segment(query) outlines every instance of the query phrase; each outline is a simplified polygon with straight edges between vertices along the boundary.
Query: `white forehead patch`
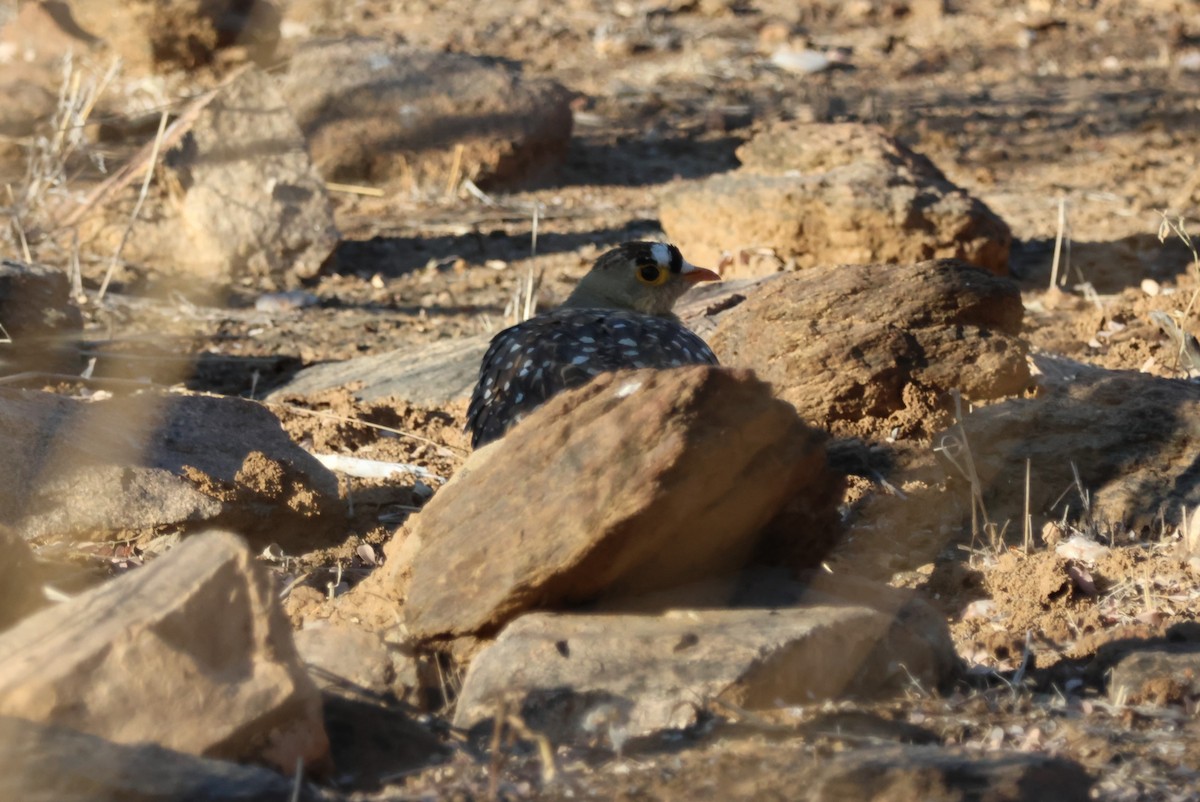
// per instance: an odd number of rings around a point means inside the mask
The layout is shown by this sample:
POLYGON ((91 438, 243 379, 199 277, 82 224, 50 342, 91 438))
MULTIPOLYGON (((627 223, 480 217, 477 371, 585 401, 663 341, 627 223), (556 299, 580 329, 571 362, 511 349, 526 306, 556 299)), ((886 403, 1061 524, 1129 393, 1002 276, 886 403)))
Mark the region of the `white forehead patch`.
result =
POLYGON ((670 253, 667 245, 663 243, 656 243, 651 246, 651 254, 660 266, 670 268, 670 253))

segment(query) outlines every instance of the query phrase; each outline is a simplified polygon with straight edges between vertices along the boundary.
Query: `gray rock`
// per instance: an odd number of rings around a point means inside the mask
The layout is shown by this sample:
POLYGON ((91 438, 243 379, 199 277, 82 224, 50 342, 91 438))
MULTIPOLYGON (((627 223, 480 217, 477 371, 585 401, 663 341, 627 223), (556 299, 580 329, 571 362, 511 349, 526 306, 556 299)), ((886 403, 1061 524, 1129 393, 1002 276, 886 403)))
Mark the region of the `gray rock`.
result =
MULTIPOLYGON (((1200 387, 1191 382, 1157 378, 1145 374, 1083 367, 1067 382, 1058 377, 1047 383, 1037 398, 1016 399, 978 409, 966 416, 964 427, 991 520, 1022 520, 1025 506, 1025 462, 1030 461, 1031 479, 1029 503, 1036 531, 1046 519, 1060 519, 1068 506, 1072 520, 1086 515, 1081 490, 1087 494, 1087 515, 1097 522, 1141 530, 1144 526, 1158 532, 1162 522, 1179 523, 1181 510, 1200 507, 1200 490, 1193 479, 1200 435, 1195 422, 1200 419, 1200 387), (1076 468, 1082 487, 1076 487, 1076 468)), ((969 489, 952 468, 950 475, 965 499, 969 489)), ((945 436, 957 436, 952 429, 945 436)))
POLYGON ((291 381, 269 394, 268 401, 280 401, 292 396, 311 394, 335 387, 356 383, 360 386, 355 395, 366 402, 394 396, 419 405, 434 406, 469 397, 478 377, 479 367, 491 336, 480 335, 474 337, 449 340, 341 361, 315 365, 300 371, 291 381))
POLYGON ((941 802, 978 802, 982 800, 1010 802, 1087 802, 1093 780, 1083 767, 1068 759, 1028 753, 989 754, 985 756, 934 746, 909 745, 859 749, 838 753, 796 778, 793 787, 803 789, 800 799, 821 802, 852 800, 859 802, 927 802, 933 798, 941 802))
POLYGON ((25 538, 44 542, 151 534, 171 526, 193 531, 219 521, 261 544, 275 542, 292 554, 327 543, 343 518, 336 477, 288 438, 276 417, 258 403, 225 397, 143 393, 90 403, 48 393, 0 389, 0 470, 7 478, 0 486, 0 516, 25 538))
POLYGON ((919 632, 887 612, 849 605, 783 609, 675 610, 657 616, 596 614, 578 615, 527 614, 508 625, 494 643, 476 657, 465 676, 454 723, 467 728, 494 716, 503 703, 554 741, 576 741, 611 730, 609 738, 635 737, 694 725, 710 699, 751 711, 849 697, 882 698, 913 682, 932 688, 946 681, 945 667, 955 665, 954 649, 944 622, 937 620, 932 630, 919 632))
MULTIPOLYGON (((393 396, 418 405, 438 406, 469 397, 478 377, 480 363, 492 334, 442 341, 341 361, 314 365, 299 372, 293 379, 270 394, 268 400, 280 401, 290 396, 306 395, 353 383, 359 385, 354 395, 367 402, 393 396)), ((716 328, 717 313, 708 311, 734 302, 752 287, 773 279, 773 277, 752 281, 745 280, 716 283, 694 288, 677 306, 678 315, 688 327, 704 338, 716 328)))
POLYGON ((294 780, 264 768, 194 756, 148 744, 124 745, 62 727, 50 726, 10 716, 0 716, 0 798, 28 802, 175 802, 186 800, 214 802, 275 802, 292 799, 302 802, 323 802, 330 799, 307 783, 300 783, 298 796, 293 797, 294 780))
POLYGON ((347 685, 381 694, 390 690, 394 673, 392 660, 387 646, 379 635, 373 632, 327 621, 319 621, 296 632, 294 637, 297 649, 318 687, 323 688, 347 685))
POLYGON ((69 284, 65 273, 53 268, 5 259, 0 262, 0 374, 34 371, 77 373, 81 365, 78 346, 82 328, 81 314, 70 298, 69 284))

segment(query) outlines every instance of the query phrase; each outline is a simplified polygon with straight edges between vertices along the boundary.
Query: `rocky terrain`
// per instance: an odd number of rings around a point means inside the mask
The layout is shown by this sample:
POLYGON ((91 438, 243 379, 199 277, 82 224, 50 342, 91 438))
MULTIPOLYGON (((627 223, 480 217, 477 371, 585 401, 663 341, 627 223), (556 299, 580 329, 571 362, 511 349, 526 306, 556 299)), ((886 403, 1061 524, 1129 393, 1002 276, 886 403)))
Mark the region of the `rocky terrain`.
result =
POLYGON ((0 798, 29 799, 397 800, 432 799, 1190 800, 1200 796, 1200 342, 1200 6, 1186 0, 947 0, 564 2, 73 0, 0 4, 0 163, 6 224, 0 239, 0 798), (723 365, 608 374, 548 402, 499 441, 472 454, 462 429, 479 359, 495 331, 558 303, 607 247, 638 238, 669 240, 726 280, 692 290, 677 310, 723 365))

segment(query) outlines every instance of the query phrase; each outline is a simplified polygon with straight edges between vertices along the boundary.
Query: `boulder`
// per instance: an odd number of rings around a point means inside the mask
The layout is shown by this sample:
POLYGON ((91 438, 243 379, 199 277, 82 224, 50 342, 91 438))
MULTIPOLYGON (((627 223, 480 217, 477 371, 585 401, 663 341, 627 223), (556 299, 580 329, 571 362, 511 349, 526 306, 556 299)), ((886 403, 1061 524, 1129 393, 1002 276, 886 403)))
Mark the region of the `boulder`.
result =
POLYGON ((78 349, 82 328, 81 314, 70 298, 69 282, 65 273, 50 267, 5 259, 0 261, 0 375, 24 371, 36 371, 77 373, 82 365, 78 349))
POLYGON ((944 622, 936 619, 931 630, 916 632, 887 613, 865 607, 819 605, 793 609, 675 610, 659 615, 557 615, 533 612, 512 622, 474 659, 464 679, 455 714, 455 725, 468 728, 495 716, 507 704, 528 724, 556 742, 587 740, 602 720, 616 738, 643 736, 696 725, 709 699, 747 710, 767 710, 843 697, 884 698, 915 681, 926 687, 940 687, 950 676, 944 668, 955 665, 954 648, 944 622))
POLYGON ((0 716, 0 798, 30 802, 176 802, 180 800, 205 800, 209 802, 277 802, 284 799, 299 802, 324 802, 330 799, 308 783, 295 784, 294 778, 260 767, 198 757, 149 744, 124 745, 62 727, 51 726, 9 716, 0 716))
MULTIPOLYGON (((1037 398, 1016 399, 978 409, 965 417, 964 428, 988 514, 993 521, 1023 520, 1026 501, 1025 464, 1029 460, 1031 477, 1028 503, 1036 532, 1047 519, 1061 520, 1065 512, 1072 521, 1082 517, 1134 530, 1159 532, 1163 523, 1180 523, 1183 510, 1200 507, 1200 490, 1192 479, 1199 442, 1195 423, 1200 417, 1200 387, 1189 381, 1158 378, 1137 372, 1109 371, 1089 367, 1080 370, 1072 381, 1051 383, 1037 398)), ((949 473, 964 496, 971 491, 952 467, 949 473)), ((946 438, 958 438, 956 428, 945 432, 946 438)))
POLYGON ((259 762, 291 774, 300 758, 308 767, 321 767, 328 759, 329 744, 322 724, 320 695, 299 659, 271 577, 257 565, 243 542, 231 533, 214 532, 190 539, 148 565, 32 616, 0 636, 0 713, 67 727, 124 744, 147 743, 206 757, 259 762))
POLYGON ((234 527, 260 546, 275 542, 291 554, 328 544, 330 537, 339 535, 343 509, 335 476, 289 438, 276 417, 260 404, 235 398, 147 392, 91 403, 43 392, 0 389, 0 470, 7 479, 0 486, 0 517, 25 538, 44 542, 152 535, 170 527, 191 531, 217 523, 234 527))
POLYGON ((414 533, 389 552, 389 562, 360 588, 405 599, 404 613, 409 632, 419 640, 492 633, 527 609, 553 610, 596 599, 635 596, 735 570, 766 549, 816 561, 834 541, 842 481, 827 470, 823 434, 806 425, 749 372, 696 366, 668 371, 639 371, 604 374, 584 387, 552 398, 496 443, 477 452, 420 513, 414 533))
POLYGON ((958 390, 969 401, 996 399, 1021 393, 1030 383, 1026 344, 1018 338, 1024 311, 1016 284, 953 259, 909 264, 822 267, 789 274, 749 289, 743 302, 721 314, 715 332, 707 339, 724 364, 751 367, 806 419, 837 434, 882 437, 908 436, 927 437, 949 422, 954 403, 949 391, 958 390))
MULTIPOLYGON (((201 107, 185 137, 161 156, 162 172, 172 197, 139 217, 121 252, 126 260, 170 274, 183 274, 218 288, 246 277, 262 288, 298 285, 299 280, 314 277, 333 253, 339 237, 325 185, 307 153, 305 139, 280 94, 274 78, 259 70, 248 68, 201 107)), ((83 232, 93 247, 112 249, 125 237, 139 182, 127 186, 117 203, 97 205, 97 212, 84 218, 83 232)))
POLYGON ((294 638, 297 649, 318 687, 322 688, 348 685, 359 689, 381 694, 390 690, 395 673, 387 645, 377 633, 343 624, 318 621, 296 632, 294 638))
POLYGON ((505 61, 463 54, 432 52, 375 38, 310 41, 297 48, 282 79, 285 97, 307 137, 315 163, 328 180, 388 185, 403 191, 454 191, 461 179, 471 179, 484 187, 512 187, 544 174, 563 161, 573 126, 569 92, 553 81, 525 78, 505 61))
POLYGON ((660 217, 664 230, 697 264, 726 264, 724 275, 735 277, 773 272, 783 265, 801 269, 831 263, 909 262, 937 258, 958 258, 997 274, 1007 274, 1012 235, 1007 225, 981 202, 948 180, 933 164, 875 126, 853 123, 780 125, 754 138, 737 151, 743 165, 737 170, 673 188, 661 196, 660 217), (775 258, 765 261, 749 258, 751 252, 769 248, 775 258))

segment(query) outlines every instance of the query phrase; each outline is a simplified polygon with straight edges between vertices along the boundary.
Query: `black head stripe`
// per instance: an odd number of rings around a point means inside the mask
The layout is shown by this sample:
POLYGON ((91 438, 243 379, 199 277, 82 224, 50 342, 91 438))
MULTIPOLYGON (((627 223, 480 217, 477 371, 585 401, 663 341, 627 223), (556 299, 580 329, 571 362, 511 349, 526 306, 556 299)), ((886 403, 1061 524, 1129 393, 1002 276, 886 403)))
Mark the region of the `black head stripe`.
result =
POLYGON ((674 273, 680 273, 682 269, 683 259, 681 252, 675 245, 668 245, 668 249, 670 260, 670 270, 674 273))

